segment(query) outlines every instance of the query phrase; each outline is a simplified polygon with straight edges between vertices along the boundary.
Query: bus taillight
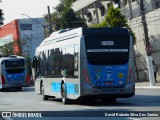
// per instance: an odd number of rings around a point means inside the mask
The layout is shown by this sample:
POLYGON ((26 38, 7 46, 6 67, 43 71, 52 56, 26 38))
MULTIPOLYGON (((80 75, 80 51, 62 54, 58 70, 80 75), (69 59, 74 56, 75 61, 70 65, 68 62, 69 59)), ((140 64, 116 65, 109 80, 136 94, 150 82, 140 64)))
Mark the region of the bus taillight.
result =
POLYGON ((130 68, 129 73, 128 82, 130 82, 132 77, 133 69, 134 68, 130 68))
POLYGON ((85 81, 88 83, 89 83, 89 81, 88 74, 86 69, 83 69, 83 73, 85 81))
POLYGON ((5 79, 3 75, 1 75, 1 78, 2 84, 5 84, 5 79))
POLYGON ((29 83, 30 81, 30 76, 31 75, 27 74, 26 81, 26 83, 29 83))

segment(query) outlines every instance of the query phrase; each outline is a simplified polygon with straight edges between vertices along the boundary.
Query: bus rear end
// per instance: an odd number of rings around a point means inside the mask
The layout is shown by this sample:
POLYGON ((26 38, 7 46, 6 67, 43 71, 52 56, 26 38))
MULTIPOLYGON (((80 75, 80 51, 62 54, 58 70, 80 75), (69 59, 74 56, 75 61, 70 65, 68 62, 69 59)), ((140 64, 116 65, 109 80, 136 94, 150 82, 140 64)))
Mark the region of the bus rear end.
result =
POLYGON ((81 54, 81 62, 82 60, 81 69, 81 96, 86 96, 104 99, 109 98, 128 97, 132 97, 135 93, 135 85, 133 77, 133 70, 134 66, 133 61, 133 55, 129 55, 132 53, 130 39, 130 35, 127 29, 123 28, 96 28, 94 29, 88 28, 83 30, 84 36, 84 50, 86 51, 82 51, 87 54, 81 54))
POLYGON ((26 59, 22 58, 11 58, 7 59, 8 58, 4 59, 1 63, 2 74, 1 72, 2 89, 3 88, 15 88, 19 90, 21 90, 23 86, 28 86, 29 80, 29 75, 27 75, 26 59))

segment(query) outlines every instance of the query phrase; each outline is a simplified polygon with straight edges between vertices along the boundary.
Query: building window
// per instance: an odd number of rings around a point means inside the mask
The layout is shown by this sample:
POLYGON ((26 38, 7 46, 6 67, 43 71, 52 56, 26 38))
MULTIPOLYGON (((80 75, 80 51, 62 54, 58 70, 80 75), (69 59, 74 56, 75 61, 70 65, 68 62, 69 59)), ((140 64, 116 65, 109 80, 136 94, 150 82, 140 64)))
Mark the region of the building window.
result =
POLYGON ((23 30, 32 30, 32 24, 20 24, 20 29, 23 30))
POLYGON ((101 17, 105 15, 105 10, 104 6, 101 6, 100 9, 101 13, 101 17))
POLYGON ((154 0, 152 1, 153 9, 156 9, 160 7, 160 1, 156 0, 154 0))
POLYGON ((127 4, 127 0, 124 0, 123 2, 124 8, 127 4))
POLYGON ((120 3, 120 1, 118 0, 114 0, 114 3, 119 5, 120 3))
POLYGON ((91 13, 89 13, 87 14, 88 22, 91 22, 92 21, 92 17, 91 13))
POLYGON ((107 9, 109 10, 111 6, 111 4, 109 2, 107 5, 107 9))
POLYGON ((94 9, 93 13, 94 17, 93 15, 94 19, 96 19, 96 11, 94 9))

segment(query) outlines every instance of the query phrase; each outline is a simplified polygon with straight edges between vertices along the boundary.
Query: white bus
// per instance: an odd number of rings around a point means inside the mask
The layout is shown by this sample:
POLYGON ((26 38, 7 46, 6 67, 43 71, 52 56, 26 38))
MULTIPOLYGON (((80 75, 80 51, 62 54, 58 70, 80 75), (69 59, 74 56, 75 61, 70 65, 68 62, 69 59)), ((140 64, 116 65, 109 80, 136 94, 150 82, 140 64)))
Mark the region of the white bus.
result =
POLYGON ((38 93, 43 95, 43 99, 46 100, 50 97, 62 98, 62 101, 65 105, 70 99, 89 98, 96 98, 100 99, 104 102, 116 102, 116 98, 132 97, 135 93, 134 69, 133 48, 133 42, 129 32, 126 28, 79 28, 75 29, 68 29, 60 31, 53 33, 41 43, 39 47, 37 47, 32 67, 33 75, 34 80, 35 78, 35 91, 38 93))
POLYGON ((1 57, 0 60, 0 89, 16 88, 14 89, 18 90, 22 90, 22 87, 28 86, 30 78, 29 79, 29 74, 26 73, 28 73, 27 71, 26 58, 18 56, 10 56, 6 57, 1 57))

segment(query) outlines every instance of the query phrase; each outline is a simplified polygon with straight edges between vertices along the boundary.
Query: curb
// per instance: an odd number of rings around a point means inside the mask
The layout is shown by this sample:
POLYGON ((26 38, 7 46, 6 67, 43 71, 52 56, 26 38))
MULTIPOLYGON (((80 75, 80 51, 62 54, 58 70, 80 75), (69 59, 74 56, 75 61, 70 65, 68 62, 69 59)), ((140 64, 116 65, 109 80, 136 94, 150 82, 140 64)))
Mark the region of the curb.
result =
POLYGON ((160 89, 160 86, 137 86, 134 88, 145 88, 148 89, 146 88, 155 89, 160 89))

